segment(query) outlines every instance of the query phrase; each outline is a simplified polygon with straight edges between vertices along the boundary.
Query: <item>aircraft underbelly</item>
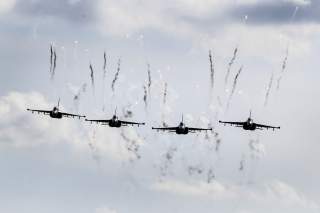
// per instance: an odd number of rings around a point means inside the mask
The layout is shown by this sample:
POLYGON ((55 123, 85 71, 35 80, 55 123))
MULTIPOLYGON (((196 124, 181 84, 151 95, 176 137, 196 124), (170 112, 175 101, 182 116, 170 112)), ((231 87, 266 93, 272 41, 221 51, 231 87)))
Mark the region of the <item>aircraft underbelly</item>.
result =
POLYGON ((56 114, 51 112, 50 115, 51 118, 61 119, 62 118, 62 114, 60 113, 56 114))

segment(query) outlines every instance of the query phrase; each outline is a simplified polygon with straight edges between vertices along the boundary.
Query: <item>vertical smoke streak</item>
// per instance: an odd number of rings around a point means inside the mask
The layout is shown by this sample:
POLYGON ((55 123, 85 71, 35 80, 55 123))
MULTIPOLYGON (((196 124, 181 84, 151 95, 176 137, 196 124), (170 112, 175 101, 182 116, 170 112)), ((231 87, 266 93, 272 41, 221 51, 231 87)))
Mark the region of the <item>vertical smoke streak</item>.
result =
POLYGON ((53 65, 53 74, 54 76, 55 72, 57 64, 57 57, 56 50, 54 50, 54 54, 53 65))
POLYGON ((121 58, 119 58, 118 61, 118 65, 116 73, 112 82, 111 88, 114 93, 115 88, 115 84, 118 79, 118 78, 120 71, 121 62, 121 58))
POLYGON ((228 80, 232 66, 234 63, 236 59, 238 50, 238 47, 237 47, 234 49, 233 56, 228 64, 228 67, 227 72, 225 78, 225 85, 227 85, 228 80))
POLYGON ((211 50, 209 50, 209 54, 210 70, 210 76, 211 90, 213 89, 214 85, 214 71, 213 58, 211 50))
POLYGON ((214 136, 216 144, 215 149, 216 152, 219 152, 221 144, 221 137, 220 139, 219 134, 220 133, 216 132, 215 131, 214 136))
POLYGON ((166 118, 165 114, 167 113, 165 113, 167 101, 167 88, 168 86, 166 81, 164 85, 163 98, 163 102, 162 117, 162 124, 165 128, 167 125, 167 124, 165 120, 165 116, 166 118))
POLYGON ((147 64, 148 79, 148 91, 149 95, 151 95, 151 91, 150 93, 152 83, 151 74, 150 64, 147 64))
POLYGON ((236 89, 237 84, 238 80, 239 77, 242 71, 243 67, 242 65, 239 70, 238 71, 238 72, 235 77, 233 83, 232 89, 227 103, 227 108, 225 109, 229 109, 229 106, 232 98, 236 89))
POLYGON ((163 100, 163 105, 166 105, 167 99, 167 83, 166 81, 164 87, 163 100))
POLYGON ((91 85, 94 92, 95 85, 94 76, 94 72, 92 64, 90 63, 89 67, 90 71, 91 85))
POLYGON ((103 79, 105 79, 106 75, 106 70, 107 72, 106 68, 107 62, 107 56, 105 51, 104 50, 104 54, 103 58, 104 56, 103 70, 103 79))
POLYGON ((272 72, 272 74, 269 82, 267 89, 265 97, 264 106, 267 106, 270 93, 272 87, 273 81, 274 76, 272 72))
POLYGON ((51 49, 53 50, 53 53, 51 57, 53 65, 52 64, 51 76, 51 80, 53 80, 55 75, 55 72, 57 64, 57 56, 55 48, 51 49))
POLYGON ((105 109, 105 90, 106 84, 105 82, 107 70, 106 66, 107 68, 107 56, 106 51, 104 51, 103 58, 103 81, 102 92, 103 100, 102 111, 106 110, 105 109))
POLYGON ((143 100, 145 105, 145 110, 147 110, 148 105, 148 101, 147 97, 148 93, 147 91, 147 87, 145 85, 143 86, 144 92, 143 100))
POLYGON ((279 90, 280 86, 281 80, 286 69, 287 63, 289 52, 289 47, 287 47, 286 52, 285 58, 284 59, 282 63, 281 72, 279 77, 277 81, 277 90, 279 90))
POLYGON ((52 76, 53 62, 53 55, 54 53, 53 44, 50 44, 50 75, 52 76))
MULTIPOLYGON (((281 73, 278 79, 277 80, 277 92, 280 88, 280 84, 284 73, 286 69, 287 63, 289 52, 289 43, 288 41, 286 52, 285 58, 284 59, 282 65, 281 73)), ((297 13, 299 9, 299 8, 300 7, 296 6, 291 18, 291 22, 290 20, 291 24, 295 18, 297 13)))

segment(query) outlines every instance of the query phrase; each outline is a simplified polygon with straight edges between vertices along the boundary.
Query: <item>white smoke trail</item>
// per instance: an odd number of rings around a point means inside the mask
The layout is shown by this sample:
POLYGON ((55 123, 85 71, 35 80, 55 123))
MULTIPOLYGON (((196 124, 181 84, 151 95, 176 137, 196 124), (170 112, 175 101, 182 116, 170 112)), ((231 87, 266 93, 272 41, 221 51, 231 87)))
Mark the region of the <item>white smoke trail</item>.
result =
POLYGON ((281 89, 280 88, 280 86, 281 80, 285 71, 287 66, 287 62, 289 53, 289 45, 286 50, 286 53, 284 59, 282 63, 281 72, 279 77, 277 81, 277 90, 281 89))
POLYGON ((211 50, 209 50, 209 55, 210 71, 210 78, 211 90, 213 90, 214 84, 214 74, 215 70, 214 69, 213 58, 211 50))
POLYGON ((115 89, 115 85, 118 79, 120 71, 121 62, 121 58, 119 58, 118 61, 118 65, 116 73, 112 82, 111 89, 112 87, 112 91, 114 94, 115 89))
POLYGON ((107 61, 107 56, 105 50, 104 52, 104 57, 103 55, 104 60, 103 65, 103 79, 105 79, 107 70, 106 71, 107 61))
POLYGON ((151 73, 150 64, 147 64, 148 79, 148 92, 150 96, 151 94, 151 90, 152 82, 151 73))
POLYGON ((239 77, 242 71, 243 67, 242 65, 239 70, 238 71, 238 72, 235 77, 233 83, 232 89, 228 100, 226 109, 228 110, 229 108, 229 104, 230 106, 231 100, 232 98, 236 89, 237 84, 238 80, 239 77))
POLYGON ((267 89, 265 97, 264 106, 267 106, 269 98, 270 92, 272 87, 274 76, 274 74, 272 73, 269 83, 267 87, 267 89))
POLYGON ((95 89, 95 85, 94 74, 94 70, 92 65, 91 62, 89 66, 90 71, 91 85, 94 92, 95 89))
POLYGON ((225 78, 225 87, 227 84, 228 80, 232 66, 234 63, 236 59, 238 50, 238 47, 237 47, 234 49, 233 56, 228 64, 227 72, 225 78))
POLYGON ((144 84, 143 88, 144 92, 143 100, 145 105, 145 109, 147 112, 148 104, 148 93, 147 88, 144 84))

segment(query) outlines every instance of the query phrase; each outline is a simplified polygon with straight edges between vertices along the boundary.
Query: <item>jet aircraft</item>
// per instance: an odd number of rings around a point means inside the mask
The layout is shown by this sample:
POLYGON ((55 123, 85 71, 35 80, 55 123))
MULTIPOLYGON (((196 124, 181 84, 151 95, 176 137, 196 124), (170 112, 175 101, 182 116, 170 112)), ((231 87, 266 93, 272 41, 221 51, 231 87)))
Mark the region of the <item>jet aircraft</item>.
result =
POLYGON ((80 119, 86 117, 82 115, 73 114, 62 112, 59 110, 60 98, 57 106, 54 106, 52 110, 41 110, 29 109, 29 108, 26 110, 33 112, 31 113, 35 113, 49 115, 51 118, 60 119, 63 117, 72 117, 72 118, 76 117, 80 119))
POLYGON ((232 126, 244 128, 242 129, 247 130, 253 131, 257 129, 262 130, 263 128, 268 129, 273 129, 271 130, 280 129, 280 126, 278 127, 271 126, 259 124, 258 123, 254 123, 252 118, 251 117, 251 112, 250 110, 250 114, 248 119, 244 122, 236 122, 220 121, 219 119, 219 123, 221 123, 225 125, 227 124, 232 126))
POLYGON ((188 127, 184 124, 183 119, 183 115, 181 121, 177 127, 166 127, 158 128, 152 127, 152 129, 159 131, 163 131, 176 132, 174 133, 181 135, 179 134, 183 134, 185 135, 189 133, 194 133, 198 131, 207 131, 211 130, 212 132, 212 128, 198 128, 188 127))
POLYGON ((116 114, 116 110, 115 113, 112 117, 111 119, 107 120, 90 120, 86 119, 86 121, 88 121, 92 123, 94 122, 95 123, 101 123, 103 125, 109 125, 109 127, 114 127, 118 128, 122 126, 135 125, 139 126, 141 125, 145 125, 145 123, 132 122, 128 121, 119 120, 117 115, 116 114))

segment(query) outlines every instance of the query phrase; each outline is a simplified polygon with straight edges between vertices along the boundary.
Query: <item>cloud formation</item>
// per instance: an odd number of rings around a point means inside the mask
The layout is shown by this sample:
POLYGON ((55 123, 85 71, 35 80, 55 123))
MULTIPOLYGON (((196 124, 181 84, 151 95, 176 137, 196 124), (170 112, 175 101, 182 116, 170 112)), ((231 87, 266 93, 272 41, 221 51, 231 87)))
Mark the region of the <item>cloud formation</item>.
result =
MULTIPOLYGON (((16 13, 30 17, 36 17, 43 18, 52 17, 74 23, 84 24, 90 22, 94 21, 95 17, 95 3, 89 0, 58 0, 54 1, 46 0, 17 0, 14 10, 16 13)), ((8 1, 14 1, 10 0, 8 1)))
POLYGON ((293 187, 286 183, 276 180, 259 185, 248 187, 222 183, 218 181, 214 181, 209 184, 205 182, 190 182, 175 180, 168 180, 166 181, 158 182, 152 185, 153 190, 164 192, 181 196, 185 196, 199 199, 199 198, 223 202, 231 202, 236 200, 239 202, 239 206, 246 208, 251 211, 255 211, 260 208, 259 212, 267 212, 271 209, 261 210, 261 206, 267 206, 272 205, 278 212, 282 209, 287 211, 290 210, 294 212, 299 211, 304 211, 315 212, 320 209, 319 205, 314 201, 307 198, 293 187), (255 205, 245 205, 250 203, 255 205))
POLYGON ((239 20, 239 16, 240 17, 248 16, 249 18, 247 23, 256 25, 263 24, 269 24, 276 25, 283 24, 304 23, 320 23, 320 13, 319 15, 320 3, 317 1, 290 0, 284 0, 282 1, 265 1, 254 4, 245 4, 238 6, 240 7, 232 8, 229 12, 234 20, 239 20))
MULTIPOLYGON (((39 92, 27 93, 11 92, 10 94, 0 97, 0 115, 2 118, 0 122, 0 141, 5 145, 19 148, 23 148, 37 146, 44 144, 46 145, 53 144, 69 144, 76 150, 81 150, 83 153, 89 151, 88 147, 91 142, 91 133, 92 125, 86 123, 77 119, 71 119, 65 118, 61 119, 52 119, 48 116, 39 114, 32 114, 26 111, 27 108, 31 108, 49 110, 53 108, 54 104, 48 102, 39 92)), ((116 132, 104 126, 94 127, 96 132, 95 147, 103 156, 112 160, 128 160, 135 157, 136 153, 128 151, 127 144, 125 140, 116 132), (124 154, 119 155, 120 151, 124 154), (108 144, 104 142, 108 140, 108 144)), ((126 132, 126 137, 132 141, 136 141, 140 145, 144 143, 144 142, 137 134, 134 129, 128 129, 126 132)), ((60 110, 64 110, 62 106, 60 110)))
POLYGON ((16 0, 7 0, 3 1, 0 1, 0 15, 4 13, 6 13, 13 9, 16 3, 16 0))

